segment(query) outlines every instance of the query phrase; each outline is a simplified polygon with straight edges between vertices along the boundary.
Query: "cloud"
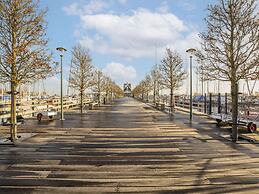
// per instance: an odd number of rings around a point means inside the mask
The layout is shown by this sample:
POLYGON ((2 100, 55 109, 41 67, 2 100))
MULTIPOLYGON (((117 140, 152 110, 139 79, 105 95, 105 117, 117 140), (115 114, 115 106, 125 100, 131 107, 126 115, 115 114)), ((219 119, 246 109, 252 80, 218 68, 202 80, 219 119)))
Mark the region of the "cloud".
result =
POLYGON ((104 74, 108 76, 112 79, 116 81, 120 81, 122 83, 127 81, 131 81, 136 78, 137 74, 135 68, 132 66, 126 66, 120 63, 111 62, 110 64, 109 62, 103 70, 104 74))
POLYGON ((69 15, 80 15, 79 12, 79 7, 77 3, 73 3, 69 5, 64 7, 63 8, 63 12, 64 10, 66 14, 69 15))
POLYGON ((192 11, 196 9, 196 7, 193 3, 193 1, 189 0, 182 1, 182 0, 178 2, 180 7, 181 7, 185 10, 188 11, 192 11))
POLYGON ((131 59, 132 58, 149 57, 154 55, 154 52, 150 52, 150 48, 163 48, 168 45, 172 45, 174 49, 177 49, 179 44, 188 47, 188 43, 186 40, 193 32, 185 23, 172 13, 164 13, 154 12, 144 9, 139 9, 128 15, 106 14, 99 14, 91 15, 87 14, 80 16, 83 29, 80 31, 93 31, 95 35, 82 35, 80 41, 81 45, 86 45, 90 49, 103 54, 112 54, 131 59))
POLYGON ((67 15, 77 15, 90 14, 94 14, 102 11, 104 11, 102 10, 109 6, 108 5, 106 2, 99 0, 91 0, 88 4, 84 5, 79 4, 77 3, 73 3, 64 7, 63 8, 63 12, 64 10, 67 15))
POLYGON ((157 8, 157 11, 161 13, 168 13, 169 11, 169 6, 167 1, 163 1, 160 7, 157 8))
POLYGON ((89 4, 85 6, 84 7, 84 12, 88 14, 91 14, 102 11, 102 10, 108 6, 109 5, 104 2, 99 0, 91 0, 89 4))
POLYGON ((128 0, 118 0, 119 3, 124 5, 127 4, 128 0))

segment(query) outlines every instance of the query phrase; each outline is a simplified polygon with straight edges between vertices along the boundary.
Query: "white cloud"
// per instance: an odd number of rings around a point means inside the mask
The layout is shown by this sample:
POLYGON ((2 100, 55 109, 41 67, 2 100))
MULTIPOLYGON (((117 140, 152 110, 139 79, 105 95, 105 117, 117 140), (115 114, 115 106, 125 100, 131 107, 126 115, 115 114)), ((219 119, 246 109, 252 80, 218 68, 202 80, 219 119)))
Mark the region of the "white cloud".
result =
MULTIPOLYGON (((97 35, 91 36, 92 35, 82 36, 80 43, 87 46, 92 50, 105 54, 113 54, 128 58, 150 57, 154 55, 154 52, 150 52, 150 49, 155 47, 159 48, 163 48, 168 45, 173 46, 173 49, 178 49, 179 45, 182 47, 189 47, 189 42, 185 41, 193 33, 178 17, 171 13, 154 13, 145 9, 138 9, 129 15, 101 14, 90 15, 86 14, 81 16, 82 25, 84 29, 82 30, 94 30, 97 35)), ((197 38, 193 39, 197 41, 197 38)))
POLYGON ((116 81, 120 81, 122 83, 127 81, 131 81, 136 78, 137 73, 136 72, 135 68, 132 66, 126 66, 120 63, 110 62, 112 63, 107 64, 105 68, 103 70, 104 74, 108 76, 112 79, 116 81))
POLYGON ((157 11, 161 13, 168 13, 169 11, 169 6, 167 1, 163 1, 160 7, 158 7, 157 11))
POLYGON ((102 10, 108 6, 104 1, 96 0, 91 0, 89 4, 85 6, 84 7, 84 12, 88 14, 91 14, 102 11, 102 10))
POLYGON ((77 3, 73 3, 67 6, 63 7, 63 11, 65 11, 67 15, 80 15, 79 12, 79 7, 77 3))
POLYGON ((84 5, 79 4, 77 3, 73 3, 64 7, 63 8, 67 15, 75 15, 92 14, 97 13, 103 11, 104 8, 108 7, 108 4, 106 2, 99 0, 91 0, 88 4, 84 5))
POLYGON ((128 0, 118 0, 119 3, 124 5, 127 4, 128 0))

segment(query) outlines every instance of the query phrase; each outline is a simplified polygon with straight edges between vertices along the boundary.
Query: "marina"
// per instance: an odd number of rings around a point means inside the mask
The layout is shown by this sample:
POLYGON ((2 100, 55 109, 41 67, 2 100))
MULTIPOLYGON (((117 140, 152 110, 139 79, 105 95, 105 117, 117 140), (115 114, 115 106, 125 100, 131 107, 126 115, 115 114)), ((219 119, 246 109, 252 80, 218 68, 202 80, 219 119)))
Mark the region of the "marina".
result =
MULTIPOLYGON (((39 119, 40 117, 39 115, 45 116, 49 117, 54 116, 60 111, 60 97, 56 96, 41 96, 43 97, 35 96, 28 96, 26 97, 18 97, 17 102, 17 115, 21 116, 25 118, 35 118, 39 119), (48 115, 48 114, 52 114, 53 115, 48 115)), ((3 95, 1 99, 0 100, 0 121, 2 122, 8 118, 10 118, 10 110, 11 108, 10 95, 3 95)), ((76 97, 64 97, 63 100, 63 107, 65 110, 78 108, 80 104, 80 100, 78 96, 74 96, 76 97)), ((89 97, 86 97, 83 102, 85 107, 88 107, 90 103, 93 103, 93 98, 89 97)))
POLYGON ((0 0, 0 194, 93 194, 97 193, 154 194, 194 193, 205 194, 259 193, 259 13, 259 0, 162 0, 69 0, 65 1, 41 0, 0 0))
MULTIPOLYGON (((205 115, 217 122, 217 125, 224 124, 232 125, 231 100, 229 97, 231 95, 225 93, 224 95, 218 94, 214 94, 210 93, 209 95, 199 95, 193 97, 192 106, 194 113, 200 115, 205 115)), ((238 106, 239 107, 238 112, 239 112, 238 117, 238 125, 243 126, 248 130, 246 131, 253 133, 258 132, 259 128, 259 96, 240 96, 238 106)), ((175 96, 175 101, 174 103, 175 109, 189 113, 190 109, 190 101, 189 96, 183 95, 175 96)), ((171 114, 171 108, 169 102, 169 95, 164 95, 162 100, 152 104, 152 105, 158 109, 166 112, 171 114)), ((143 95, 143 99, 139 97, 139 100, 146 102, 153 103, 153 95, 152 94, 148 95, 143 95)))

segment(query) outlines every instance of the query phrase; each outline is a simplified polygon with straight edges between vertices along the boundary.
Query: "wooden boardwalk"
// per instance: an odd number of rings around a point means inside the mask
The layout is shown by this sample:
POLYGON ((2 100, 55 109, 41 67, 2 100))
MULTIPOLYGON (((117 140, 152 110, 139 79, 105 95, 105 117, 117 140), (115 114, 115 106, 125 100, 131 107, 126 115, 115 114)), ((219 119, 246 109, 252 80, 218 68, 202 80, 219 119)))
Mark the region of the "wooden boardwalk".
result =
POLYGON ((25 126, 22 132, 33 132, 37 134, 24 141, 11 145, 0 145, 0 193, 121 193, 255 193, 259 193, 259 148, 257 144, 244 143, 236 145, 217 135, 209 122, 196 120, 190 125, 182 114, 176 114, 173 118, 151 108, 146 105, 125 97, 112 106, 103 107, 85 114, 77 120, 72 116, 66 120, 63 127, 58 128, 54 126, 35 128, 31 129, 32 126, 25 126))

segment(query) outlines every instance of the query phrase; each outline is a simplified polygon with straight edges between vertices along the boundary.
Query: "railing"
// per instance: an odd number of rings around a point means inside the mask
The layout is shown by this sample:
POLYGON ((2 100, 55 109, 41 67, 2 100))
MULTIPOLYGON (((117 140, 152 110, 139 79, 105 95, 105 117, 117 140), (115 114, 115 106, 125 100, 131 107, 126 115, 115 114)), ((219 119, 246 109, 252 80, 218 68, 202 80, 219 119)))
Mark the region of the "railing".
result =
MULTIPOLYGON (((209 115, 222 114, 220 113, 227 114, 231 114, 231 106, 230 108, 231 103, 220 103, 216 101, 213 101, 209 102, 193 102, 192 107, 193 105, 193 113, 196 114, 200 114, 200 113, 209 115)), ((259 104, 253 104, 248 105, 243 102, 240 102, 238 106, 239 106, 239 118, 245 118, 256 121, 258 122, 259 116, 259 104)), ((190 108, 189 100, 188 99, 184 101, 176 100, 175 103, 175 109, 178 109, 187 112, 189 112, 190 108)), ((170 113, 171 112, 169 103, 164 103, 158 102, 154 104, 156 108, 162 111, 168 112, 170 113)))
MULTIPOLYGON (((199 112, 205 112, 205 103, 203 102, 193 102, 193 109, 194 109, 199 112)), ((190 103, 188 102, 179 101, 175 101, 175 105, 176 107, 180 107, 188 109, 190 108, 190 103)))
MULTIPOLYGON (((38 113, 42 111, 46 111, 50 108, 52 108, 58 111, 60 110, 60 105, 59 98, 57 102, 52 104, 50 101, 51 100, 41 100, 25 101, 21 104, 17 106, 17 114, 21 115, 24 117, 31 117, 38 113)), ((0 107, 0 122, 2 118, 9 118, 10 116, 10 111, 11 107, 10 104, 10 100, 9 103, 3 103, 2 106, 4 107, 0 107)), ((78 99, 74 99, 76 100, 66 100, 64 103, 64 109, 71 109, 79 105, 80 105, 80 103, 78 99)), ((93 102, 91 99, 84 99, 83 103, 84 105, 88 105, 93 102)))

